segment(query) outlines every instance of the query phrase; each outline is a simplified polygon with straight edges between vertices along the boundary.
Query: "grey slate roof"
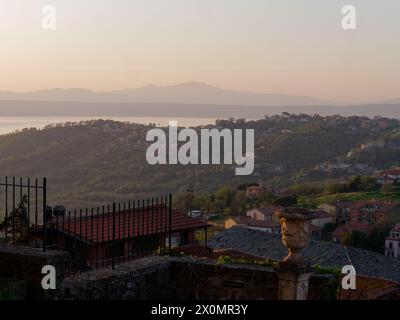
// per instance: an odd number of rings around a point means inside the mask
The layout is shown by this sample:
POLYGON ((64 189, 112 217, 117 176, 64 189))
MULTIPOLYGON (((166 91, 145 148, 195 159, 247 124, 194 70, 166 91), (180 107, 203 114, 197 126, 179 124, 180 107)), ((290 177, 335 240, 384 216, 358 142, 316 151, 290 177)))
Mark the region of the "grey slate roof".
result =
MULTIPOLYGON (((310 261, 312 265, 317 264, 326 267, 334 267, 341 268, 345 265, 351 264, 355 267, 357 274, 362 275, 392 280, 400 282, 400 260, 377 253, 366 250, 345 246, 335 243, 311 240, 309 246, 302 251, 303 256, 310 261), (349 262, 350 257, 351 263, 349 262)), ((279 260, 287 255, 287 248, 283 246, 279 235, 271 234, 260 231, 237 227, 233 227, 222 231, 216 234, 213 238, 208 241, 208 246, 213 249, 232 249, 244 253, 264 258, 275 260, 279 260)))

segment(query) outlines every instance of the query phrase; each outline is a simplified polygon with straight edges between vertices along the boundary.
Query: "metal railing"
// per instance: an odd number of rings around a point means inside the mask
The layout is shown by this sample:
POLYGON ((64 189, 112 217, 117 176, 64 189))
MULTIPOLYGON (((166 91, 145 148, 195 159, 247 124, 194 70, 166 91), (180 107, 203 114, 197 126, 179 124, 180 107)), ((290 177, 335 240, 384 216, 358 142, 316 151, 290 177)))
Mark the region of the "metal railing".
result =
POLYGON ((46 222, 46 233, 48 233, 48 247, 70 252, 75 265, 79 266, 80 271, 87 269, 94 269, 111 265, 113 269, 117 263, 124 262, 151 254, 158 250, 171 249, 172 195, 154 198, 138 201, 132 201, 124 203, 113 203, 109 205, 70 211, 66 211, 61 207, 54 207, 52 216, 46 222))
POLYGON ((46 237, 45 226, 43 223, 45 220, 47 202, 47 180, 45 177, 41 179, 7 177, 7 176, 0 180, 0 238, 2 241, 32 246, 36 247, 41 246, 45 252, 46 248, 46 237), (38 237, 34 237, 33 234, 37 233, 41 228, 43 231, 42 241, 38 241, 38 237))

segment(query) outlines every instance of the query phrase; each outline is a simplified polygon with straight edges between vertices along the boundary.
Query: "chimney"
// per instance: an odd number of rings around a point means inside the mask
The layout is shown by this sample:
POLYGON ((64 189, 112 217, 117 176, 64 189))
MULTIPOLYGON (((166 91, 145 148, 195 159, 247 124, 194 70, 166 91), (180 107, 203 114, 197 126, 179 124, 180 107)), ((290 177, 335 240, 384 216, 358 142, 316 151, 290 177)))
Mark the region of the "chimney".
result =
POLYGON ((55 206, 53 210, 53 214, 55 217, 60 216, 65 216, 66 211, 65 207, 61 205, 56 205, 58 206, 55 206))

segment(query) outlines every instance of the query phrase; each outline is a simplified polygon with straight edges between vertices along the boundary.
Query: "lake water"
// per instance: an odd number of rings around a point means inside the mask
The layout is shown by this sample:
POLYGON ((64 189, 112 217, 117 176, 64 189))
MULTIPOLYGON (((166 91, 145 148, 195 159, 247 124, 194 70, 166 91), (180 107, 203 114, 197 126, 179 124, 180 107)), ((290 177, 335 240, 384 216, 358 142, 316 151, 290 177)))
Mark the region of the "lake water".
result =
POLYGON ((111 120, 135 123, 144 124, 154 123, 158 125, 164 126, 168 125, 169 121, 177 121, 179 126, 189 127, 194 126, 211 124, 215 124, 216 118, 181 118, 177 117, 173 118, 165 117, 154 118, 148 117, 76 117, 70 117, 64 116, 66 117, 0 117, 0 134, 5 134, 10 133, 26 128, 32 128, 34 127, 40 129, 50 124, 70 122, 77 122, 86 120, 101 119, 107 119, 111 120))

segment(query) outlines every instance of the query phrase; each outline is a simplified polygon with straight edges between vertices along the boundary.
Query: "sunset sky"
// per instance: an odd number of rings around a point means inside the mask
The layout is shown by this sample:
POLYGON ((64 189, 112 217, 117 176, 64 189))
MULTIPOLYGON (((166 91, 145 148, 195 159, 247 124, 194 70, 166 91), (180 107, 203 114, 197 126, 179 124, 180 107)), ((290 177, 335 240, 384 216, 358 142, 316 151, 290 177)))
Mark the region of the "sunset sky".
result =
POLYGON ((0 90, 25 91, 58 87, 66 88, 79 87, 98 91, 137 87, 149 84, 169 85, 189 81, 200 81, 224 88, 244 91, 304 95, 333 101, 350 102, 372 102, 400 98, 400 1, 395 0, 228 0, 32 0, 0 0, 0 90), (357 30, 345 31, 341 28, 341 7, 346 4, 353 4, 357 10, 357 30), (57 11, 57 30, 50 31, 41 29, 41 9, 44 4, 54 5, 57 11))

